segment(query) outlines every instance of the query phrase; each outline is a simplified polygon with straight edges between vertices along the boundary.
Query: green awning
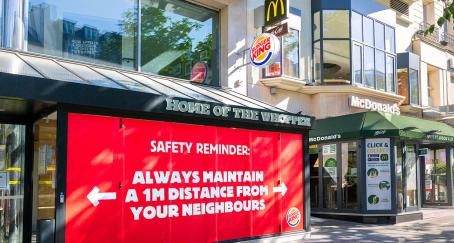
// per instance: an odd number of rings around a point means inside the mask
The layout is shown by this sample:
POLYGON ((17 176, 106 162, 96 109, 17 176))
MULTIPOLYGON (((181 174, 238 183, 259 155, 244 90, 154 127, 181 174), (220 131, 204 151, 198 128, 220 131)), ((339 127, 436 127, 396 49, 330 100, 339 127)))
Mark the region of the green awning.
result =
POLYGON ((399 115, 395 115, 384 113, 370 111, 372 112, 364 112, 317 120, 313 128, 310 132, 310 143, 317 143, 327 141, 376 137, 402 137, 410 139, 430 140, 440 142, 447 142, 454 143, 454 128, 444 123, 399 115))

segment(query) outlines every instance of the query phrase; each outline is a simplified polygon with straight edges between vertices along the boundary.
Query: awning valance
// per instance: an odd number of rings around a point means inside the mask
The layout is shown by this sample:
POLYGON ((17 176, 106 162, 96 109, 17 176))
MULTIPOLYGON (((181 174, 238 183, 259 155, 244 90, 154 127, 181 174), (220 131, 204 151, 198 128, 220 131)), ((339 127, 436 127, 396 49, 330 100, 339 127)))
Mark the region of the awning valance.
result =
POLYGON ((409 139, 429 140, 433 141, 442 142, 454 143, 454 128, 444 123, 399 115, 395 115, 377 112, 363 112, 317 120, 314 125, 314 129, 310 131, 310 143, 320 143, 326 141, 375 137, 401 137, 409 139))

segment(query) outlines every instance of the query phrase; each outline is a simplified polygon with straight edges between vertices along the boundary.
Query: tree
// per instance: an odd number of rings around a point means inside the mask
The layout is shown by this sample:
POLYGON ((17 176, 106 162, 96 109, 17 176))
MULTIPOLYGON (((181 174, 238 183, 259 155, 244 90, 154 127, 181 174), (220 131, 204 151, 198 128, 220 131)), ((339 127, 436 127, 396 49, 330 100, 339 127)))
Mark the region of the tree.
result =
MULTIPOLYGON (((445 5, 443 11, 443 15, 438 19, 436 24, 440 27, 441 27, 447 22, 451 21, 454 17, 454 2, 453 2, 446 0, 441 0, 443 1, 445 5)), ((427 35, 433 33, 435 29, 435 24, 431 24, 424 32, 424 35, 427 35)))

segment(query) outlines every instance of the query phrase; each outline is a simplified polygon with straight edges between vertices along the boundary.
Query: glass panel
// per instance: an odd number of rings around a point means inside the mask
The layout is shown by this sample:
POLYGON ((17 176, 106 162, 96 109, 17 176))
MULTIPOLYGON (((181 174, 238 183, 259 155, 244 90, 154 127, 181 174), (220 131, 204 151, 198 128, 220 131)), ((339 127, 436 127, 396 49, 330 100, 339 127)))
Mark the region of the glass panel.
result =
POLYGON ((191 97, 188 96, 171 88, 141 75, 129 73, 123 73, 123 74, 148 86, 153 89, 158 91, 168 96, 179 97, 190 99, 191 97))
POLYGON ((322 12, 323 20, 323 38, 349 38, 349 10, 325 10, 322 12))
MULTIPOLYGON (((281 63, 282 59, 282 52, 278 52, 274 61, 269 64, 264 70, 265 70, 265 77, 277 77, 282 75, 282 67, 281 63)), ((279 39, 282 40, 282 38, 279 39)), ((280 48, 281 50, 281 47, 280 48)))
POLYGON ((388 92, 395 92, 395 58, 390 56, 386 56, 386 88, 388 92))
POLYGON ((151 89, 145 86, 138 82, 127 77, 116 71, 112 70, 97 68, 92 68, 103 75, 120 83, 128 88, 132 90, 151 93, 159 94, 158 92, 151 89))
POLYGON ((243 104, 236 102, 233 101, 219 94, 213 93, 203 88, 196 85, 193 85, 189 83, 183 82, 175 82, 175 84, 178 84, 183 86, 189 89, 191 89, 206 96, 217 100, 225 104, 232 105, 240 106, 244 106, 243 104))
POLYGON ((314 42, 314 79, 316 83, 320 83, 321 81, 321 57, 320 42, 316 42, 315 44, 314 42))
POLYGON ((429 150, 429 153, 425 157, 425 198, 427 203, 448 203, 447 186, 447 172, 446 153, 446 149, 437 149, 435 150, 429 150))
POLYGON ((380 49, 383 50, 384 50, 384 38, 385 40, 384 33, 384 25, 378 22, 375 22, 374 25, 374 29, 375 37, 374 35, 375 41, 375 47, 380 49))
POLYGON ((417 161, 415 145, 407 145, 406 148, 406 172, 405 176, 406 180, 406 206, 409 207, 413 207, 417 206, 417 198, 416 173, 417 173, 416 169, 416 165, 417 161))
POLYGON ((216 100, 202 94, 199 92, 193 90, 195 89, 189 89, 177 84, 176 81, 173 81, 162 78, 160 78, 156 76, 147 76, 148 78, 153 80, 154 81, 178 91, 188 96, 197 100, 201 100, 211 102, 220 102, 216 100))
POLYGON ((386 51, 393 53, 395 53, 395 33, 394 28, 388 26, 387 25, 385 29, 386 33, 385 38, 385 45, 386 51))
POLYGON ((408 69, 399 69, 397 73, 398 83, 398 94, 405 97, 405 99, 403 102, 403 104, 408 104, 409 102, 409 78, 408 69))
POLYGON ((342 179, 342 202, 343 208, 350 208, 348 209, 358 208, 358 193, 357 195, 358 187, 358 171, 357 148, 357 142, 350 142, 348 143, 342 143, 342 179))
POLYGON ((313 29, 314 27, 313 32, 314 40, 316 40, 320 39, 320 26, 321 28, 320 21, 320 12, 318 11, 314 13, 313 18, 313 25, 314 23, 313 29))
POLYGON ((357 83, 362 83, 362 46, 356 45, 354 43, 353 48, 353 81, 357 83))
POLYGON ((376 89, 382 90, 385 91, 385 56, 384 52, 376 50, 375 57, 375 63, 376 67, 375 71, 376 81, 376 89))
POLYGON ((371 46, 374 46, 374 22, 372 19, 365 17, 363 17, 363 33, 364 43, 365 43, 371 46))
POLYGON ((0 52, 0 72, 30 76, 37 77, 42 77, 41 75, 28 65, 26 64, 18 57, 15 54, 6 52, 0 52))
POLYGON ((137 23, 136 0, 84 0, 72 1, 50 0, 30 0, 29 7, 28 38, 28 50, 34 52, 97 63, 119 66, 133 69, 137 63, 135 54, 137 34, 136 27, 137 23))
POLYGON ((72 82, 81 83, 87 83, 78 77, 67 70, 53 61, 48 59, 41 58, 23 55, 22 58, 38 69, 39 71, 48 77, 52 79, 72 82))
POLYGON ((102 75, 96 72, 85 66, 81 65, 63 62, 59 62, 61 65, 75 73, 92 84, 99 86, 115 88, 124 89, 124 88, 102 75))
POLYGON ((409 81, 410 85, 410 103, 413 104, 419 104, 419 84, 418 71, 416 70, 410 69, 409 81))
POLYGON ((318 150, 318 146, 316 145, 311 145, 310 150, 310 161, 311 165, 310 176, 310 192, 311 204, 311 208, 319 208, 319 165, 318 150))
POLYGON ((217 65, 218 39, 218 13, 214 11, 184 1, 166 0, 141 0, 141 10, 141 67, 143 71, 158 74, 186 79, 190 79, 191 72, 194 64, 201 61, 207 63, 209 67, 208 77, 206 83, 215 83, 218 81, 213 79, 213 74, 218 69, 217 65))
POLYGON ((352 17, 351 21, 352 27, 351 32, 352 30, 352 39, 362 42, 363 40, 362 21, 362 15, 359 14, 355 12, 352 12, 352 17))
POLYGON ((349 83, 350 77, 350 41, 336 40, 325 40, 323 43, 323 68, 324 82, 345 83, 349 83))
POLYGON ((23 218, 24 176, 25 150, 25 126, 21 125, 5 124, 0 124, 0 242, 22 242, 23 218))
POLYGON ((291 29, 289 33, 282 38, 283 40, 283 55, 284 75, 299 78, 299 31, 297 30, 291 29))
POLYGON ((365 83, 367 87, 375 88, 375 64, 374 58, 375 60, 374 50, 373 48, 366 46, 364 46, 364 73, 365 83))
POLYGON ((323 208, 329 208, 333 209, 337 208, 337 184, 338 180, 337 167, 337 144, 328 144, 322 146, 322 152, 323 170, 322 174, 323 178, 323 208))
POLYGON ((32 218, 33 232, 41 231, 42 232, 47 229, 39 228, 43 225, 42 222, 48 220, 55 220, 55 201, 56 179, 56 149, 57 127, 56 112, 47 117, 39 120, 34 125, 34 156, 33 187, 35 191, 33 194, 33 209, 32 218))
POLYGON ((397 201, 397 206, 398 212, 403 212, 404 208, 404 199, 403 178, 403 164, 402 147, 399 140, 396 140, 395 152, 396 162, 396 180, 397 198, 396 203, 397 201))

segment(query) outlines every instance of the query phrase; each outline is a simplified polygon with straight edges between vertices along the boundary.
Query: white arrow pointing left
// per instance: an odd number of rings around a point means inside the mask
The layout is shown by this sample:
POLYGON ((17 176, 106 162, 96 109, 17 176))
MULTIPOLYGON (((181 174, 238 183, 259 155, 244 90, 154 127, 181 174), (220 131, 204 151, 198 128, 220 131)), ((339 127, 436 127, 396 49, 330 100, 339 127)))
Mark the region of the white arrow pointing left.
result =
POLYGON ((99 205, 99 201, 102 200, 115 200, 116 198, 116 193, 114 192, 109 192, 101 193, 99 188, 95 186, 87 196, 87 198, 95 207, 99 205))
POLYGON ((281 182, 279 186, 277 187, 273 187, 273 191, 274 193, 278 193, 280 192, 282 196, 284 196, 287 190, 287 188, 284 182, 281 182))

